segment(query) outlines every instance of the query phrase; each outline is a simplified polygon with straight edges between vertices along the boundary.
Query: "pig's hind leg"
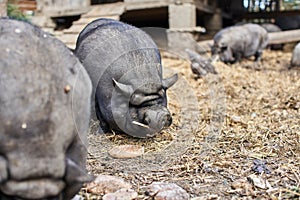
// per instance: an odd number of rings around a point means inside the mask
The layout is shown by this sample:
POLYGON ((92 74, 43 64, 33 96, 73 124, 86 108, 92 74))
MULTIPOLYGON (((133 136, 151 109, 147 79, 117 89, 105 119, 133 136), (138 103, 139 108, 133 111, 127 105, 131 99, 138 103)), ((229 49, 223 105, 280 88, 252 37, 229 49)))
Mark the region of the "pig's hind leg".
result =
POLYGON ((262 54, 262 50, 261 52, 260 50, 256 52, 254 56, 255 56, 255 62, 253 64, 253 69, 256 70, 261 70, 262 69, 261 62, 262 54))

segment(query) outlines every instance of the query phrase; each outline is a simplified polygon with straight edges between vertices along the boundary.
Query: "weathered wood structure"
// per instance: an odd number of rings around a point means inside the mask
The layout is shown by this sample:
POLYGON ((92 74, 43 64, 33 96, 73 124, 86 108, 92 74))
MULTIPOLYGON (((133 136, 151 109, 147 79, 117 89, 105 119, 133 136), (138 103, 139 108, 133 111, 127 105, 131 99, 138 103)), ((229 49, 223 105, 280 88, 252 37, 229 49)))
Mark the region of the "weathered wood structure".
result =
POLYGON ((37 13, 43 14, 43 15, 51 17, 58 17, 67 16, 80 15, 84 13, 88 12, 90 4, 90 0, 36 0, 37 4, 37 13))
POLYGON ((54 19, 77 15, 82 17, 77 21, 74 21, 72 26, 68 29, 55 33, 60 39, 67 43, 70 47, 74 47, 76 37, 86 24, 94 20, 94 19, 102 17, 111 18, 124 21, 139 27, 151 26, 154 27, 160 27, 168 29, 167 37, 172 37, 172 40, 177 40, 184 35, 185 41, 178 40, 189 46, 188 41, 194 41, 192 33, 202 32, 204 29, 200 27, 207 25, 207 31, 216 31, 222 28, 222 23, 221 12, 217 6, 217 0, 131 0, 127 0, 119 1, 115 0, 106 1, 104 0, 92 1, 94 5, 90 5, 91 2, 86 0, 70 0, 66 1, 60 0, 36 0, 37 4, 37 7, 34 19, 34 23, 46 28, 48 32, 54 25, 50 19, 54 19))
POLYGON ((234 23, 243 19, 251 19, 255 18, 264 19, 270 19, 280 15, 293 15, 300 14, 296 6, 292 7, 287 7, 282 0, 23 0, 19 0, 19 5, 23 5, 23 8, 34 9, 34 16, 32 22, 53 33, 70 47, 74 47, 78 34, 84 27, 88 23, 100 17, 111 18, 127 22, 139 27, 158 27, 165 28, 165 34, 159 38, 167 38, 167 45, 176 49, 175 45, 179 45, 181 49, 185 47, 193 48, 195 41, 195 34, 199 34, 205 30, 208 34, 212 35, 223 27, 234 23), (52 32, 57 27, 58 22, 65 23, 69 23, 71 27, 66 26, 67 29, 52 32))

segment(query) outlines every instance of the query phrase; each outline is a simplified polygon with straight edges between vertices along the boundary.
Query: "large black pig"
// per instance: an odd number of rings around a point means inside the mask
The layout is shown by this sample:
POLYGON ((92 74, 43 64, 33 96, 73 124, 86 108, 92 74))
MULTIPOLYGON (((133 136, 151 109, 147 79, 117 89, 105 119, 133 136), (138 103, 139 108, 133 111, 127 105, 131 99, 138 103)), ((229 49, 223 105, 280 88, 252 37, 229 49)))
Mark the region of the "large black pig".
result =
POLYGON ((212 47, 212 56, 218 55, 221 61, 228 63, 234 63, 240 61, 241 58, 246 58, 251 56, 255 56, 255 60, 259 61, 262 55, 263 50, 267 46, 268 42, 268 35, 266 30, 260 26, 256 24, 243 24, 245 25, 234 26, 223 29, 217 33, 214 37, 214 43, 212 47))
POLYGON ((91 180, 85 171, 86 157, 87 130, 89 125, 90 109, 90 97, 92 89, 91 82, 87 73, 76 57, 58 40, 28 23, 7 19, 0 19, 0 131, 0 200, 15 199, 19 200, 24 199, 71 199, 85 182, 91 180))
POLYGON ((167 108, 167 103, 166 90, 177 81, 177 74, 167 79, 162 79, 162 70, 160 53, 157 47, 151 38, 142 30, 119 21, 108 19, 99 19, 88 24, 80 34, 77 41, 75 53, 86 68, 91 78, 93 87, 94 108, 97 116, 100 122, 100 132, 107 132, 112 130, 118 132, 123 132, 135 137, 145 138, 153 136, 165 127, 169 126, 172 120, 171 115, 167 108))

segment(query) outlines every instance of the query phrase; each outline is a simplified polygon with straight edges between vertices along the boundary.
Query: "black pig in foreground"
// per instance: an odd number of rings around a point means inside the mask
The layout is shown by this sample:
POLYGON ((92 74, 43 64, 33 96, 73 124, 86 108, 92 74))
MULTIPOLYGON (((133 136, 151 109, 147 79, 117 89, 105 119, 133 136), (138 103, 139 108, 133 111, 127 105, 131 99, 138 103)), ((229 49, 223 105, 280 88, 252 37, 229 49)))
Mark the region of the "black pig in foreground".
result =
POLYGON ((290 68, 298 66, 300 66, 300 43, 298 43, 294 48, 291 60, 291 64, 290 68))
POLYGON ((227 63, 234 63, 240 61, 241 58, 246 58, 254 55, 256 62, 260 60, 262 55, 263 49, 265 49, 268 43, 268 35, 266 30, 260 26, 256 24, 243 24, 245 25, 234 26, 223 29, 217 33, 214 37, 214 43, 212 47, 212 55, 214 56, 218 55, 221 61, 227 63))
POLYGON ((167 79, 162 79, 162 70, 160 53, 156 45, 153 41, 146 33, 139 29, 130 25, 115 20, 107 19, 99 19, 88 24, 80 34, 77 41, 75 53, 86 68, 91 78, 93 87, 94 108, 97 116, 100 122, 100 127, 99 132, 108 132, 111 130, 118 132, 123 132, 132 136, 141 138, 153 136, 164 128, 170 125, 172 121, 171 115, 167 107, 167 103, 166 90, 177 81, 177 74, 167 79))
POLYGON ((90 107, 91 83, 87 73, 78 60, 61 42, 32 25, 28 23, 6 19, 0 19, 0 122, 0 200, 23 199, 71 199, 78 191, 84 182, 88 181, 92 178, 85 171, 86 157, 87 130, 89 125, 90 107))

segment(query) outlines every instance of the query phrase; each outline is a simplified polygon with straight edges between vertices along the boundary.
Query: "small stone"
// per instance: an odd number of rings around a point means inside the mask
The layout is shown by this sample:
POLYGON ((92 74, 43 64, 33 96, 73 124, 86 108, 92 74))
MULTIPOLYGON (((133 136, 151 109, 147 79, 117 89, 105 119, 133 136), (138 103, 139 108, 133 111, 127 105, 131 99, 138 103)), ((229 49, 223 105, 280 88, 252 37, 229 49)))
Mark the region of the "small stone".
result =
POLYGON ((235 116, 235 115, 231 117, 232 121, 237 122, 241 122, 241 117, 239 116, 235 116))
POLYGON ((271 186, 269 182, 268 181, 263 179, 263 178, 258 176, 254 174, 252 174, 247 177, 248 181, 254 185, 255 186, 262 189, 267 189, 271 188, 271 186))
POLYGON ((183 189, 177 185, 173 183, 154 182, 152 184, 143 188, 144 191, 145 189, 145 193, 150 195, 149 196, 155 197, 154 198, 154 200, 188 200, 189 198, 189 194, 183 189))
POLYGON ((111 157, 118 158, 132 158, 140 156, 144 154, 144 147, 142 147, 138 145, 119 145, 121 146, 117 146, 111 149, 108 153, 111 157))
POLYGON ((131 189, 127 189, 123 188, 124 189, 121 189, 113 193, 111 193, 107 194, 102 197, 103 200, 132 200, 138 197, 138 193, 131 189))
POLYGON ((113 193, 123 188, 126 189, 130 189, 131 187, 131 185, 129 183, 125 182, 123 178, 107 175, 98 175, 94 181, 90 183, 88 183, 86 187, 88 192, 99 195, 104 195, 109 193, 113 193))
POLYGON ((258 115, 254 112, 252 113, 251 114, 251 118, 256 118, 257 116, 258 115))
POLYGON ((43 36, 45 39, 47 36, 47 34, 44 33, 43 36))

